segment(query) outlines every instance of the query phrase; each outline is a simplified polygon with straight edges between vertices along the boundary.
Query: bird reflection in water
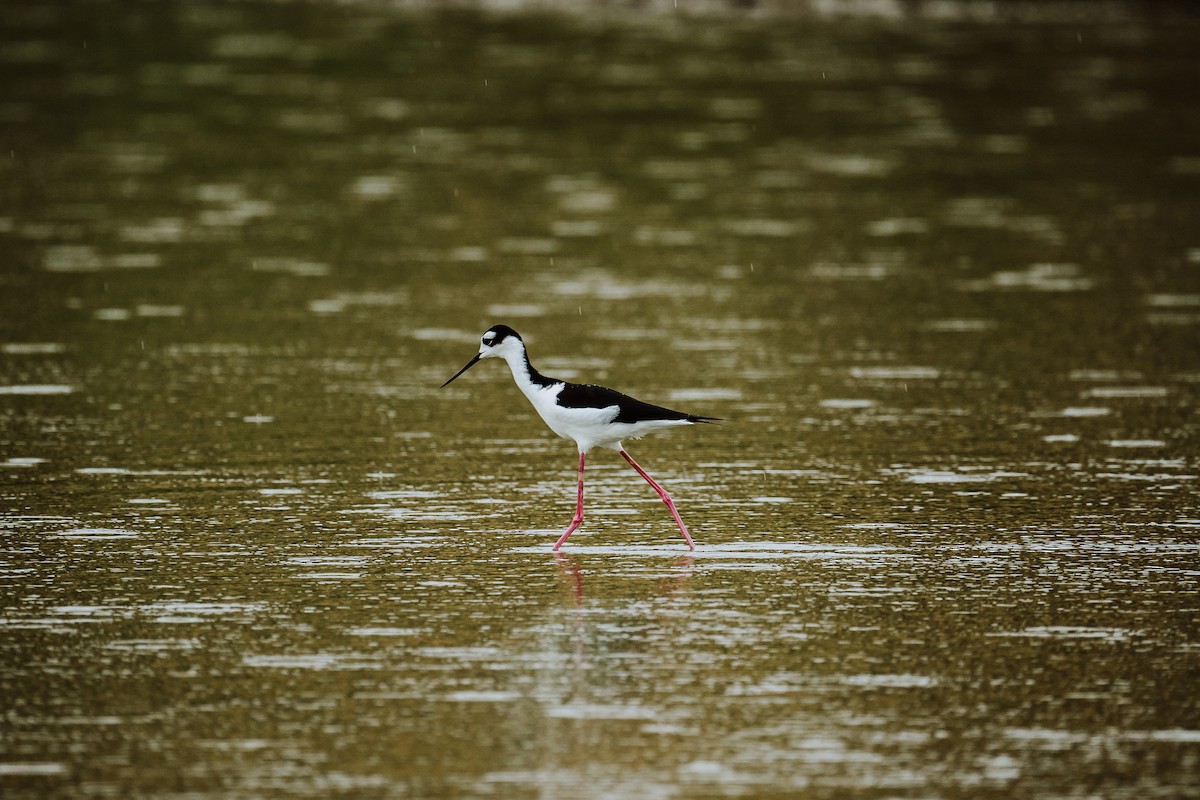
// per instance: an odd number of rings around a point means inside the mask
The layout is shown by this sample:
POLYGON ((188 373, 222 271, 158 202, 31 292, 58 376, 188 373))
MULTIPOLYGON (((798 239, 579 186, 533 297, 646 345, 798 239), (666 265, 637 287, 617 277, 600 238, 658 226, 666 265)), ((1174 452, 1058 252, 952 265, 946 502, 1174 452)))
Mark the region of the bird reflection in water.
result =
MULTIPOLYGON (((553 557, 563 583, 568 590, 575 606, 582 607, 584 599, 584 569, 580 560, 577 556, 554 550, 553 557)), ((656 596, 663 598, 673 597, 683 592, 692 575, 695 558, 689 553, 675 558, 672 573, 659 579, 659 590, 655 592, 656 596)))

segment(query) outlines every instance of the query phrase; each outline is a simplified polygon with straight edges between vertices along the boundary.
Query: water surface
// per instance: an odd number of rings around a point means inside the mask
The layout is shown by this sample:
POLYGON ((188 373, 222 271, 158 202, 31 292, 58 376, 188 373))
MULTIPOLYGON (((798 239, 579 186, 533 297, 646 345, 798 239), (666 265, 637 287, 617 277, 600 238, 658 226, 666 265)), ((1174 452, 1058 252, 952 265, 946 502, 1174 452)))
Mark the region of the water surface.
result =
POLYGON ((0 785, 6 797, 1085 797, 1188 797, 1200 792, 1198 400, 1200 393, 1200 121, 1195 107, 1197 20, 1172 11, 1109 7, 1102 16, 1046 12, 1005 21, 963 9, 907 16, 697 16, 399 11, 359 5, 67 3, 0 8, 0 520, 0 785), (726 422, 627 444, 672 493, 700 546, 689 554, 657 496, 612 452, 589 458, 587 521, 557 556, 548 549, 573 513, 575 450, 547 432, 496 361, 439 390, 497 321, 520 329, 545 374, 599 383, 726 422))

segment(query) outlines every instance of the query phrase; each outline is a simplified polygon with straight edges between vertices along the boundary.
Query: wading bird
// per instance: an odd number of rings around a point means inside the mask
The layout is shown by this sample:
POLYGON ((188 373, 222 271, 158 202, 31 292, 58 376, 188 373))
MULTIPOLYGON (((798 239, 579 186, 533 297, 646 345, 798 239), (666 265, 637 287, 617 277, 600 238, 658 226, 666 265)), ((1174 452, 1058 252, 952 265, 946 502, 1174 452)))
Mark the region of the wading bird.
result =
POLYGON ((552 431, 562 438, 576 441, 579 450, 577 507, 569 526, 552 547, 556 552, 583 521, 585 455, 594 447, 603 446, 616 450, 658 494, 668 508, 690 549, 694 549, 694 543, 670 496, 624 449, 622 441, 627 438, 635 439, 652 432, 675 427, 715 421, 719 419, 676 411, 641 401, 606 387, 556 380, 540 374, 530 363, 524 342, 516 331, 505 325, 497 325, 488 329, 481 338, 480 350, 465 366, 443 384, 443 388, 485 358, 503 358, 508 365, 517 385, 552 431))

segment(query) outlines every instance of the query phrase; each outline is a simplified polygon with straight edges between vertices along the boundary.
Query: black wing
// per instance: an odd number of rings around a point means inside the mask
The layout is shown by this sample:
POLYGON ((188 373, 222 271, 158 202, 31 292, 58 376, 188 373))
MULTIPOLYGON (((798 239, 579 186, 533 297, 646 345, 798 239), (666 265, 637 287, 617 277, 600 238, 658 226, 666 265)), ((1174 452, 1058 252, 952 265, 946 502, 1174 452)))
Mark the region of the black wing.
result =
POLYGON ((561 406, 576 408, 606 408, 616 405, 619 411, 613 422, 634 423, 647 420, 684 420, 690 422, 706 422, 715 421, 720 418, 702 416, 673 410, 641 401, 607 387, 585 384, 566 383, 558 396, 558 402, 561 406))

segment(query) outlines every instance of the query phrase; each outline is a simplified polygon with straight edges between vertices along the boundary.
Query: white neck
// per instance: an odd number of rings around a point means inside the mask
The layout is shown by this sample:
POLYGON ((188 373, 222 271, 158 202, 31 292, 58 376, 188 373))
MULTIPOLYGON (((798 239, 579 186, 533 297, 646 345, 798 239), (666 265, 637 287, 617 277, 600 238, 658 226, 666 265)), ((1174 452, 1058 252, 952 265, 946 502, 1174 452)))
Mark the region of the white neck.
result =
POLYGON ((545 387, 534 380, 535 371, 530 364, 524 346, 521 344, 515 347, 505 349, 502 355, 509 367, 515 382, 522 393, 532 400, 537 393, 545 387))

